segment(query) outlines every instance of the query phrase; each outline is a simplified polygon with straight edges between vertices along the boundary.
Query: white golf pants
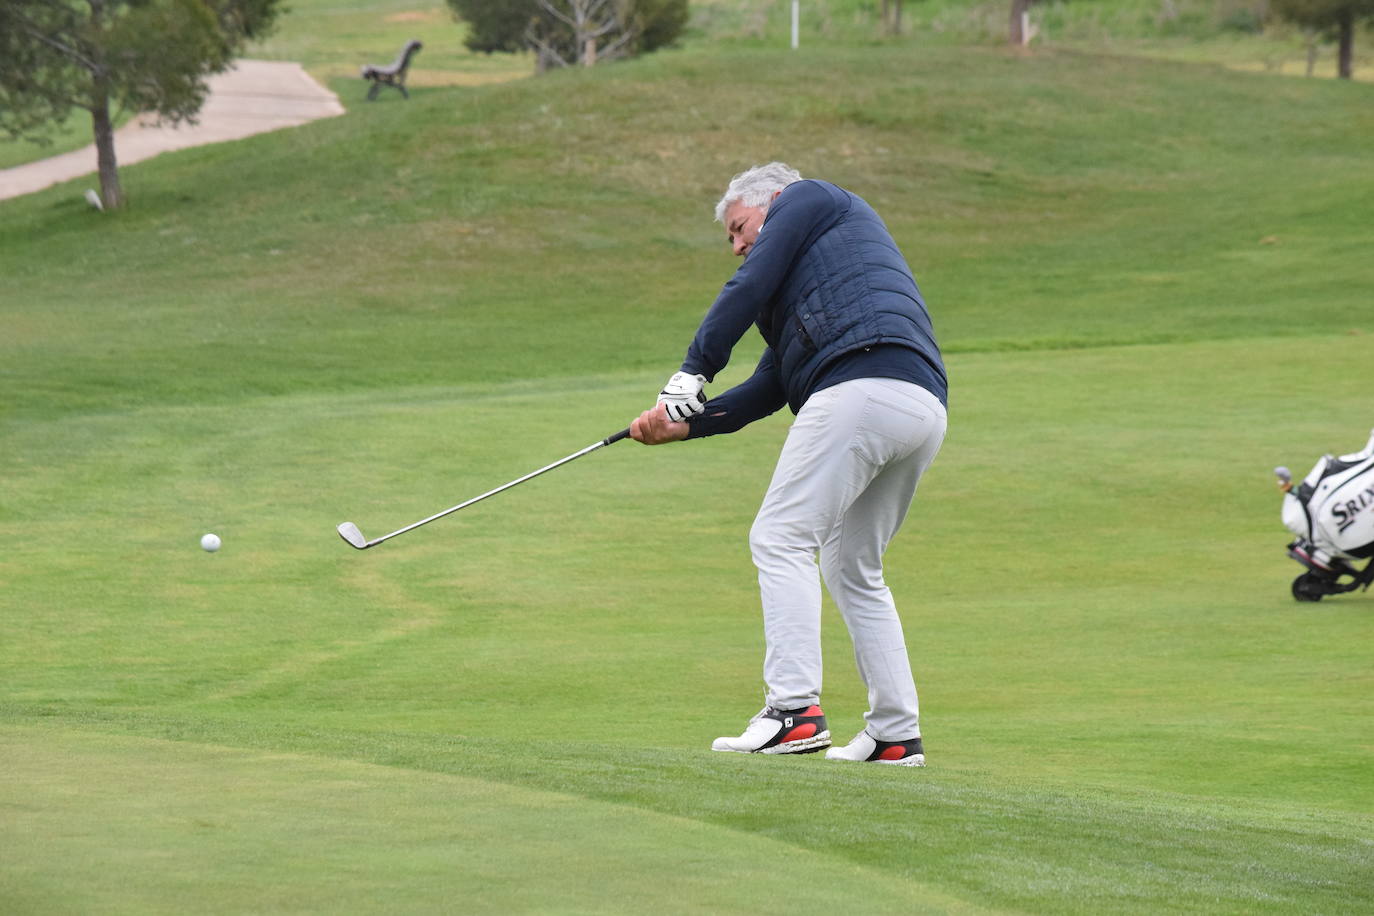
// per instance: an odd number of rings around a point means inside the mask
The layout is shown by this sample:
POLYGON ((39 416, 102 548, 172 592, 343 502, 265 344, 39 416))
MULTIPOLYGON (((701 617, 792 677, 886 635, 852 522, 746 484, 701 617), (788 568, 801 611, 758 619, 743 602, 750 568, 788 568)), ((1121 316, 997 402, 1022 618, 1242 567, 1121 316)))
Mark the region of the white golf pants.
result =
POLYGON ((947 412, 936 397, 918 385, 890 379, 870 378, 845 382, 816 392, 803 406, 789 432, 766 495, 750 533, 752 555, 759 572, 766 646, 764 669, 768 705, 784 710, 820 703, 822 671, 820 636, 821 593, 816 560, 819 551, 821 575, 851 634, 858 670, 868 690, 867 732, 879 740, 904 740, 919 735, 918 700, 900 619, 883 577, 882 556, 908 511, 919 480, 938 452, 946 432, 947 412))

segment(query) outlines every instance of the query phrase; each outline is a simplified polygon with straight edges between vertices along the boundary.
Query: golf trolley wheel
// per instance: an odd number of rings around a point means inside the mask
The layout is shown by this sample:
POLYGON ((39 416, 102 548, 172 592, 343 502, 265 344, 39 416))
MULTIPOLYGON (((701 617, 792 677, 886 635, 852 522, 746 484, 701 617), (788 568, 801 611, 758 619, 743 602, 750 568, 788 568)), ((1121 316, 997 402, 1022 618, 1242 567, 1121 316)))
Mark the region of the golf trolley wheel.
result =
POLYGON ((1322 579, 1309 572, 1299 576, 1292 581, 1292 596, 1299 602, 1318 602, 1327 592, 1322 579))

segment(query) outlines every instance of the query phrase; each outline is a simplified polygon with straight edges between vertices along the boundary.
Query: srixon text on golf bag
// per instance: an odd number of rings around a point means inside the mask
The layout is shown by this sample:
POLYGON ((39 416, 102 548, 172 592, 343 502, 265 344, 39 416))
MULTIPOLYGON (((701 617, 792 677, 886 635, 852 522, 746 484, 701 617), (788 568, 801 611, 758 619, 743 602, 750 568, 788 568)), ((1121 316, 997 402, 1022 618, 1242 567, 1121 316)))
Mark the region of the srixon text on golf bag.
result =
POLYGON ((1292 584, 1292 593, 1298 601, 1319 601, 1324 596, 1368 588, 1374 577, 1374 430, 1363 451, 1337 457, 1325 454, 1299 484, 1293 485, 1290 472, 1285 466, 1274 469, 1284 494, 1281 520, 1297 536, 1288 546, 1288 555, 1307 568, 1292 584), (1364 559, 1363 569, 1356 564, 1364 559))

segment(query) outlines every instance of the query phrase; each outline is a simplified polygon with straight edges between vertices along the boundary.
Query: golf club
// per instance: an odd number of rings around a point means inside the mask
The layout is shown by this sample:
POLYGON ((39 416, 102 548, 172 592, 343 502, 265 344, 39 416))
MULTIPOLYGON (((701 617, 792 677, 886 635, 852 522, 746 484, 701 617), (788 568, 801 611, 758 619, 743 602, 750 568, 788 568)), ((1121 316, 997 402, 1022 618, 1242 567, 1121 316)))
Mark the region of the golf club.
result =
POLYGON ((460 510, 574 460, 593 451, 626 438, 630 435, 630 429, 626 428, 577 452, 510 482, 422 520, 372 540, 368 540, 353 522, 344 522, 336 527, 340 537, 351 546, 361 551, 460 510))

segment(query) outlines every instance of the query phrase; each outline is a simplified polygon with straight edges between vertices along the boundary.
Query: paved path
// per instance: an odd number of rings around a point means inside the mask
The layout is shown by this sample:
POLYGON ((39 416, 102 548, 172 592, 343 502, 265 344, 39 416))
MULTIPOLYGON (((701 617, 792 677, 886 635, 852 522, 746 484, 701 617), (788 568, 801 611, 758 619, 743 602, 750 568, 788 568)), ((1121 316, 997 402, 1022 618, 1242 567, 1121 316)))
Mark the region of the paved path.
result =
MULTIPOLYGON (((311 78, 298 63, 240 60, 233 69, 209 78, 209 94, 195 125, 155 126, 153 118, 135 119, 115 132, 116 157, 120 166, 132 164, 167 151, 246 137, 345 113, 337 96, 311 78)), ((31 193, 97 171, 96 151, 93 144, 84 149, 0 171, 0 200, 31 193)))

